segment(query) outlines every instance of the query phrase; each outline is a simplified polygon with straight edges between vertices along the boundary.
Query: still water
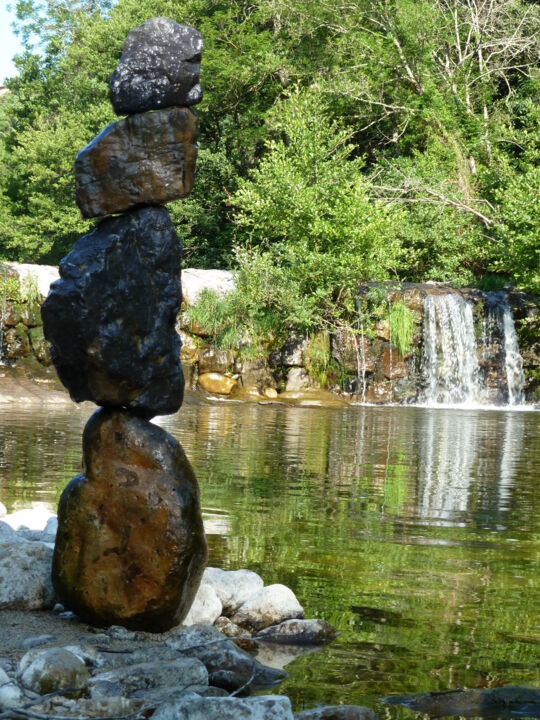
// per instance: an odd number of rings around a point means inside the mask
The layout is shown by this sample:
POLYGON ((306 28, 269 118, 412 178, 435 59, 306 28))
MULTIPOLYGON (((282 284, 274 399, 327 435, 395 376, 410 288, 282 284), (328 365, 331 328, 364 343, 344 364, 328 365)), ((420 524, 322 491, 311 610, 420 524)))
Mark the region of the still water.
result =
MULTIPOLYGON (((199 477, 205 521, 209 533, 210 563, 231 569, 246 567, 259 571, 267 583, 281 582, 293 588, 309 616, 325 618, 341 631, 338 640, 324 650, 299 657, 287 667, 291 674, 278 691, 289 694, 296 709, 319 703, 353 702, 376 708, 380 717, 409 711, 383 710, 376 699, 392 692, 416 692, 507 684, 540 685, 540 413, 393 407, 332 409, 203 402, 189 396, 180 414, 157 420, 182 443, 199 477)), ((40 500, 54 507, 62 489, 80 467, 80 437, 89 411, 2 409, 0 413, 0 499, 12 510, 40 500)))

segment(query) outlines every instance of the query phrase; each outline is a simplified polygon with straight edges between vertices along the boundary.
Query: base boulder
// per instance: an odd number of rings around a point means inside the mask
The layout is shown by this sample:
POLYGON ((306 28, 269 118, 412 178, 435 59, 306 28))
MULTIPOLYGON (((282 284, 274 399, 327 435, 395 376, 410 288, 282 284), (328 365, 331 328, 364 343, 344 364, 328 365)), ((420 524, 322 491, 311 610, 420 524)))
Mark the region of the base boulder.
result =
POLYGON ((206 562, 207 552, 199 503, 198 485, 192 469, 180 445, 164 430, 127 412, 100 409, 89 419, 83 435, 84 474, 75 477, 63 492, 59 505, 58 526, 52 571, 53 585, 62 602, 86 621, 103 626, 118 624, 129 628, 160 632, 180 623, 187 613, 196 594, 206 562))

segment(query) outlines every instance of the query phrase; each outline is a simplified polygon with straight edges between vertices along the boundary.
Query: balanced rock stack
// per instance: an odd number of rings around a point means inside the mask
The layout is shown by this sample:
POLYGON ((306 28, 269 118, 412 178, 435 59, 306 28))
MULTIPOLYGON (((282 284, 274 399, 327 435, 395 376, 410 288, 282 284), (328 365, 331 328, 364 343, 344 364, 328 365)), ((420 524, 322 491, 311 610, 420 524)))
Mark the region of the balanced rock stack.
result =
POLYGON ((184 385, 175 322, 181 300, 180 272, 182 248, 167 210, 159 204, 187 195, 192 188, 196 155, 197 121, 189 106, 201 100, 199 74, 202 39, 196 30, 159 17, 150 21, 128 34, 119 63, 110 80, 110 98, 116 113, 129 116, 106 127, 75 159, 77 202, 84 218, 124 213, 103 219, 92 232, 80 238, 60 264, 60 280, 54 283, 42 308, 44 331, 58 375, 75 401, 90 400, 102 406, 90 419, 83 433, 83 474, 75 477, 63 492, 59 506, 59 525, 53 560, 53 585, 62 602, 86 621, 100 625, 117 625, 160 632, 180 622, 188 611, 200 582, 207 556, 196 478, 180 445, 164 431, 148 421, 154 416, 176 412, 182 404, 184 385))

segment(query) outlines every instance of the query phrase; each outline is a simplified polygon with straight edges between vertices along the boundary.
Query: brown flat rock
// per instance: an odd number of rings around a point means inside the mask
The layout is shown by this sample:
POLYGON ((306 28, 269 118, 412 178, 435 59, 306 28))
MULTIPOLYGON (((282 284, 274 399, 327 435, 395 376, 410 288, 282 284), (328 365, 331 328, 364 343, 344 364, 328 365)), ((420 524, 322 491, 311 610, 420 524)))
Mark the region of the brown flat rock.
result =
POLYGON ((103 216, 122 212, 138 205, 151 204, 162 204, 184 196, 190 192, 192 187, 197 151, 197 118, 188 108, 174 107, 153 112, 139 113, 109 125, 84 148, 79 152, 75 160, 76 200, 84 218, 103 216))

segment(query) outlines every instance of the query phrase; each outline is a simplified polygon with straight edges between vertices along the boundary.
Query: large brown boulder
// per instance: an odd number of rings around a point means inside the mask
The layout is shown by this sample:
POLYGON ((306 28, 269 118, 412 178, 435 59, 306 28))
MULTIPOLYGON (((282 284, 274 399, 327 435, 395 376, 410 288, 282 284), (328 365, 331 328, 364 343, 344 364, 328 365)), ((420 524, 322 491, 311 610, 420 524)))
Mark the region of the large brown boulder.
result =
POLYGON ((63 492, 58 509, 58 525, 52 572, 53 585, 62 602, 86 621, 101 626, 116 624, 131 628, 160 632, 180 623, 187 613, 195 596, 207 560, 207 550, 200 510, 197 480, 183 450, 174 438, 160 428, 127 412, 101 409, 89 419, 83 435, 84 474, 75 477, 63 492))
POLYGON ((85 147, 78 154, 75 161, 76 201, 83 216, 87 218, 119 213, 138 205, 151 204, 162 204, 187 195, 192 189, 197 150, 197 118, 188 108, 173 107, 168 109, 134 115, 109 125, 85 147))

